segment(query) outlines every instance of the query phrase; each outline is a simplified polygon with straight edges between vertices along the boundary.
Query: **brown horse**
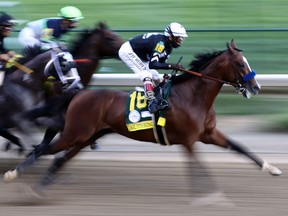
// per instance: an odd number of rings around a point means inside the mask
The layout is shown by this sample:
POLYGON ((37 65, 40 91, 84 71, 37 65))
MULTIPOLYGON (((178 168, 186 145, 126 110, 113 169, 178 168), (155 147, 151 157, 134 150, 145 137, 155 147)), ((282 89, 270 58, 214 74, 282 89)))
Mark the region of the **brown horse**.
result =
MULTIPOLYGON (((169 99, 170 109, 166 111, 166 123, 165 127, 166 135, 166 139, 171 144, 182 144, 188 152, 189 158, 193 158, 193 146, 196 141, 200 141, 207 144, 213 144, 225 148, 234 150, 245 155, 252 160, 261 168, 268 171, 273 175, 280 175, 281 171, 277 168, 269 164, 239 144, 227 138, 216 126, 216 118, 214 108, 214 101, 224 83, 232 85, 246 97, 257 94, 260 89, 260 87, 255 78, 255 72, 251 70, 247 60, 236 46, 235 42, 232 39, 231 43, 227 43, 227 50, 200 55, 190 64, 192 72, 184 69, 185 73, 171 78, 172 85, 169 99), (192 71, 202 71, 198 73, 192 71)), ((61 137, 51 145, 46 152, 48 154, 54 154, 61 151, 66 150, 63 157, 56 158, 49 169, 47 174, 42 180, 40 185, 43 186, 51 183, 51 177, 68 161, 77 154, 80 150, 89 145, 99 138, 106 134, 114 132, 135 140, 151 142, 158 142, 153 129, 141 130, 129 132, 127 128, 125 118, 126 104, 129 94, 126 92, 108 89, 97 90, 84 90, 74 97, 67 110, 65 126, 61 137)), ((23 172, 26 167, 25 161, 18 165, 15 170, 6 172, 4 176, 4 181, 9 182, 18 176, 18 174, 23 172)))
MULTIPOLYGON (((17 70, 10 74, 7 74, 7 78, 0 92, 0 96, 5 97, 5 101, 3 100, 0 101, 1 108, 0 117, 0 136, 2 136, 20 147, 20 152, 23 152, 23 146, 19 138, 15 136, 8 131, 8 128, 21 127, 23 125, 24 119, 19 120, 18 116, 23 113, 30 110, 36 118, 39 113, 33 109, 47 99, 43 97, 43 87, 47 77, 44 76, 43 72, 47 63, 51 58, 51 51, 41 52, 40 47, 29 47, 28 49, 24 49, 23 52, 24 58, 20 59, 20 63, 33 70, 34 72, 29 75, 20 70, 17 70), (17 94, 16 90, 22 92, 17 94)), ((71 52, 76 62, 78 62, 77 67, 82 83, 86 88, 101 59, 108 58, 118 58, 118 51, 123 42, 122 38, 108 27, 105 23, 100 22, 92 29, 80 34, 80 36, 72 43, 71 52)), ((48 129, 49 138, 51 139, 56 135, 58 130, 51 128, 48 129)), ((62 101, 60 97, 57 101, 62 101)), ((10 145, 7 145, 7 150, 10 145)), ((40 116, 44 114, 41 112, 40 116)), ((62 112, 58 110, 57 112, 62 112)))

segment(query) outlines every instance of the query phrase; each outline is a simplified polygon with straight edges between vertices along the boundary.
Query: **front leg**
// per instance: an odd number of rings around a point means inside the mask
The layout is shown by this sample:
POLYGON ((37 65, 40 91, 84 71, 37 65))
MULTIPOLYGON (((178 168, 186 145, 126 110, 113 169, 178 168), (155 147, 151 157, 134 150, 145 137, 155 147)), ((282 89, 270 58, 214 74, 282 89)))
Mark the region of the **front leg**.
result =
POLYGON ((191 145, 184 145, 187 151, 188 157, 188 163, 190 182, 189 180, 190 186, 189 188, 191 192, 192 198, 190 205, 193 206, 219 205, 234 206, 234 203, 229 200, 222 191, 217 184, 213 179, 213 178, 210 174, 208 169, 198 160, 193 150, 193 144, 191 145))
POLYGON ((200 141, 207 144, 214 144, 214 145, 233 150, 243 155, 244 155, 250 159, 255 162, 256 165, 260 167, 263 171, 267 171, 272 175, 278 176, 282 174, 282 172, 276 167, 268 163, 261 158, 259 156, 252 152, 246 147, 232 140, 227 138, 221 131, 216 128, 213 128, 212 130, 206 131, 204 135, 202 136, 200 141))

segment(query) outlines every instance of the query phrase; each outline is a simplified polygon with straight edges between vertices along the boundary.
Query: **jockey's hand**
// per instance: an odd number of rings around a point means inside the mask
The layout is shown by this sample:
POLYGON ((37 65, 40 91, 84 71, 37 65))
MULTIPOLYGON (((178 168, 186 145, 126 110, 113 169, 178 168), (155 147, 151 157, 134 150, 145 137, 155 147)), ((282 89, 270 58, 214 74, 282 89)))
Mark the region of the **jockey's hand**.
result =
POLYGON ((10 58, 11 57, 7 54, 0 54, 0 60, 3 61, 7 62, 10 58))
POLYGON ((170 68, 177 71, 181 69, 185 69, 184 68, 181 64, 170 64, 170 68))
POLYGON ((11 57, 15 56, 16 54, 16 52, 12 51, 8 51, 7 54, 11 57))

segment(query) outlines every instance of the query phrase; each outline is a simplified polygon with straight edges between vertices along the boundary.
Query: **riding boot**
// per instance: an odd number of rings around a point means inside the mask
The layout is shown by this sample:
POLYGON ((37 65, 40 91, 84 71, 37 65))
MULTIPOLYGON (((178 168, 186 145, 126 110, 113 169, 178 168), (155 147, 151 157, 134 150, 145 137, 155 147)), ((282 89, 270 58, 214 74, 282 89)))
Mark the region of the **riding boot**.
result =
POLYGON ((145 96, 148 102, 148 109, 150 113, 155 113, 159 110, 165 110, 169 108, 171 108, 170 107, 167 101, 162 99, 160 100, 158 100, 155 96, 154 90, 152 82, 153 81, 149 78, 145 78, 144 81, 144 86, 145 96))
POLYGON ((145 96, 147 100, 148 104, 148 110, 151 112, 149 113, 154 113, 158 111, 158 104, 157 100, 155 96, 154 89, 151 78, 146 78, 142 81, 144 81, 144 88, 145 96))
POLYGON ((152 79, 147 77, 143 79, 144 83, 144 88, 145 96, 148 101, 151 100, 155 99, 154 86, 153 88, 152 79))
POLYGON ((160 100, 154 99, 152 100, 148 100, 148 109, 150 113, 155 113, 160 110, 162 111, 165 110, 170 109, 170 107, 167 101, 168 100, 160 100))
POLYGON ((150 113, 156 113, 159 109, 160 111, 160 108, 158 104, 158 101, 155 99, 151 100, 148 100, 148 109, 150 113))

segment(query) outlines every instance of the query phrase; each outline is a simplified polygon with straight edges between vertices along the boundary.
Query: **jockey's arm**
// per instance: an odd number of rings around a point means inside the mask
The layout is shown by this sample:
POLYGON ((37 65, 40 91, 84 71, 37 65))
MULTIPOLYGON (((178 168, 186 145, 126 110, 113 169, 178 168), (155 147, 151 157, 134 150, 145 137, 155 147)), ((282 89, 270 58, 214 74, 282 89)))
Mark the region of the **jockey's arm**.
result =
POLYGON ((159 61, 160 57, 158 52, 154 52, 152 57, 149 62, 149 68, 152 69, 162 69, 166 70, 171 69, 170 65, 165 62, 161 62, 159 61))
POLYGON ((179 70, 181 68, 183 68, 181 64, 172 64, 164 62, 159 62, 159 55, 158 53, 154 53, 154 54, 150 61, 149 62, 149 68, 151 69, 155 69, 155 70, 159 69, 170 70, 168 69, 179 70))

